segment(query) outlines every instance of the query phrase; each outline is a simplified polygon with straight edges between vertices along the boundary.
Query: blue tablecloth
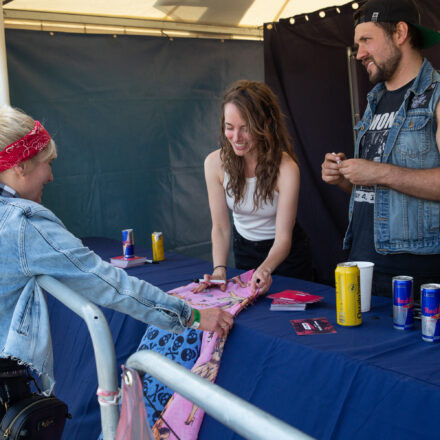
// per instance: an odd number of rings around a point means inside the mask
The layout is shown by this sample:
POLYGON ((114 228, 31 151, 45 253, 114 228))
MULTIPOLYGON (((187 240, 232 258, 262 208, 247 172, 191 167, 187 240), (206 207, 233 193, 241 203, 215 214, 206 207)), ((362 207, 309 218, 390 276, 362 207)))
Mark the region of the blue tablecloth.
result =
MULTIPOLYGON (((319 284, 281 277, 274 277, 271 293, 290 288, 324 296, 324 302, 312 305, 306 311, 284 312, 269 312, 270 299, 262 298, 238 316, 226 344, 218 377, 216 383, 301 430, 319 439, 439 439, 436 415, 440 410, 440 345, 421 341, 420 322, 416 322, 415 330, 407 332, 394 330, 392 326, 392 305, 390 299, 372 297, 372 311, 363 314, 363 324, 359 327, 347 328, 336 325, 334 289, 319 284), (297 336, 290 323, 290 319, 327 317, 337 330, 336 334, 297 336)), ((92 345, 85 324, 71 312, 52 298, 49 298, 50 316, 52 328, 58 396, 67 402, 74 418, 66 424, 64 439, 95 439, 100 431, 99 410, 95 395, 97 383, 92 345)), ((174 254, 161 264, 128 269, 130 274, 144 279, 166 290, 188 283, 211 269, 210 263, 174 254)), ((145 330, 145 325, 129 317, 110 310, 104 310, 114 338, 119 365, 134 351, 145 330)), ((221 440, 242 438, 206 415, 199 436, 201 440, 221 440)), ((84 239, 85 244, 107 259, 120 253, 120 243, 102 238, 84 239)), ((227 274, 232 276, 240 271, 230 270, 227 274)))

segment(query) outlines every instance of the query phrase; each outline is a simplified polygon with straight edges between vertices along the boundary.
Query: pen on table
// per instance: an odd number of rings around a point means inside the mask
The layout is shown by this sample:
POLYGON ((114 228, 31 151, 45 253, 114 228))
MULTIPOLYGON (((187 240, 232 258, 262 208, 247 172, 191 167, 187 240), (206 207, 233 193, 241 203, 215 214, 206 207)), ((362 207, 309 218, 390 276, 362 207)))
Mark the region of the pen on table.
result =
POLYGON ((204 280, 202 277, 200 280, 199 278, 199 283, 214 284, 220 284, 218 285, 226 284, 226 281, 224 280, 212 280, 214 279, 209 280, 209 282, 204 280))

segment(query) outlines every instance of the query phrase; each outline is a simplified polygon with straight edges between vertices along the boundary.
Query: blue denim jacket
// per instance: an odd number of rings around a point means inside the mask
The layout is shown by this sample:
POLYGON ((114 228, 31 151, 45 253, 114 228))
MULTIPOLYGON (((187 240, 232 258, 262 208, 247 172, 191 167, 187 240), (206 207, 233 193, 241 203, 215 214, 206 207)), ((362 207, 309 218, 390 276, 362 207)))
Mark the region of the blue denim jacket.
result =
MULTIPOLYGON (((381 163, 388 163, 407 168, 426 169, 440 167, 440 156, 435 137, 437 128, 435 113, 436 105, 440 98, 440 75, 425 58, 418 76, 407 92, 389 133, 381 163), (429 102, 426 101, 432 91, 429 102)), ((426 254, 440 254, 440 203, 413 197, 386 187, 376 186, 375 193, 374 222, 374 239, 376 251, 381 254, 401 253, 426 254)), ((355 157, 359 157, 359 146, 363 136, 371 124, 377 104, 385 91, 385 85, 381 83, 374 87, 368 95, 368 104, 362 119, 356 127, 358 134, 355 149, 355 157)), ((350 248, 352 237, 351 223, 353 212, 355 188, 353 188, 349 209, 349 224, 344 241, 344 249, 350 248)))
POLYGON ((43 375, 42 382, 48 386, 47 392, 51 391, 55 382, 53 376, 53 357, 47 306, 44 293, 37 283, 35 277, 41 274, 51 275, 75 291, 83 295, 96 304, 128 314, 139 320, 176 333, 183 331, 191 315, 191 307, 182 300, 164 293, 160 289, 134 277, 128 276, 124 270, 116 268, 100 259, 97 255, 82 244, 80 240, 68 232, 60 220, 50 211, 41 205, 25 199, 0 196, 0 333, 0 357, 14 357, 43 375))

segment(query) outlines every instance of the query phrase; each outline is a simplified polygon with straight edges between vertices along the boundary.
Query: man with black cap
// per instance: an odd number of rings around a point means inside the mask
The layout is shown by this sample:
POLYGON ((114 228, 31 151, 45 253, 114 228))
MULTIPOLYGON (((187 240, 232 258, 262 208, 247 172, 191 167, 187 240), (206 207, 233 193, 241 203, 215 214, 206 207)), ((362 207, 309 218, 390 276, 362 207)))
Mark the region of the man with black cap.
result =
POLYGON ((357 48, 357 59, 362 62, 374 87, 368 96, 368 104, 362 119, 356 127, 357 137, 354 159, 347 159, 343 153, 327 153, 322 168, 322 177, 325 182, 337 185, 351 194, 349 213, 349 225, 344 241, 344 248, 350 249, 350 261, 371 261, 375 263, 373 282, 373 294, 387 296, 392 294, 392 277, 398 275, 414 276, 414 292, 417 299, 421 284, 440 281, 440 75, 422 55, 420 50, 432 46, 440 41, 440 34, 421 25, 419 12, 413 0, 367 0, 355 14, 355 44, 357 48))

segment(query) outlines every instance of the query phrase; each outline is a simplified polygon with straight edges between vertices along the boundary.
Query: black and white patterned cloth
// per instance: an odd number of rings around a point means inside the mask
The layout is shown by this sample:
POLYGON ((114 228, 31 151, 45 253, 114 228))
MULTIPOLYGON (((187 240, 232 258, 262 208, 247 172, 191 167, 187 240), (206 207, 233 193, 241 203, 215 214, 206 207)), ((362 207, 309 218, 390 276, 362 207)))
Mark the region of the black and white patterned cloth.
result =
MULTIPOLYGON (((158 352, 188 369, 190 371, 196 361, 199 357, 203 332, 199 330, 187 329, 182 334, 174 334, 151 325, 149 325, 139 345, 137 351, 145 349, 158 352)), ((173 394, 173 391, 158 380, 147 374, 143 381, 143 386, 144 398, 149 424, 153 426, 166 404, 173 394)))

